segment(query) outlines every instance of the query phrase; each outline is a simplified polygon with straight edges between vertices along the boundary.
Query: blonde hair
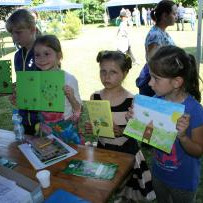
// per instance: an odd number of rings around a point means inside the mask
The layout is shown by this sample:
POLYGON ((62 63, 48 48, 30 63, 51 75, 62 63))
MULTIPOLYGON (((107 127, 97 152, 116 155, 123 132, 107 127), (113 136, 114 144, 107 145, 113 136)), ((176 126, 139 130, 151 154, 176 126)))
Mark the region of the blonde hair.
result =
POLYGON ((36 27, 36 23, 34 18, 32 14, 29 10, 25 9, 19 9, 17 10, 13 13, 11 15, 8 19, 6 23, 6 27, 7 31, 11 33, 12 31, 13 26, 14 26, 20 29, 25 28, 29 28, 27 29, 34 28, 36 27))

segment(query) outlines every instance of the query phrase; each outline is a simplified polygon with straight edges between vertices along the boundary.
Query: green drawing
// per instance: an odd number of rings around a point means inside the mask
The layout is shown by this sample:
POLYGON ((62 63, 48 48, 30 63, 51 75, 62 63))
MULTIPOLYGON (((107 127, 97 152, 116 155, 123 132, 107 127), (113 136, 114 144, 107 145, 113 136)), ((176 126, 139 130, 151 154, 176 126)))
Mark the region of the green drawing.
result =
POLYGON ((0 93, 9 94, 13 93, 12 92, 12 85, 11 68, 11 61, 9 60, 0 60, 0 93))
POLYGON ((65 98, 64 91, 63 93, 63 88, 65 84, 65 78, 64 71, 28 71, 22 72, 24 71, 18 71, 17 74, 17 105, 19 109, 36 110, 48 111, 59 112, 64 112, 65 98))
POLYGON ((108 101, 102 100, 92 100, 90 101, 84 101, 88 111, 90 122, 92 123, 93 127, 93 134, 96 136, 101 136, 105 137, 114 138, 113 125, 112 115, 110 107, 110 102, 108 101))

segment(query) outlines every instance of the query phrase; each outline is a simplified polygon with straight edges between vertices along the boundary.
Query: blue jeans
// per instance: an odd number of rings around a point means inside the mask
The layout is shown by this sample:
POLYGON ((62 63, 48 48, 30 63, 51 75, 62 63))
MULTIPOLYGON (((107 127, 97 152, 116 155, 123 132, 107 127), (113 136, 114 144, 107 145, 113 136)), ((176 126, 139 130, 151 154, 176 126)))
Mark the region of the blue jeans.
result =
POLYGON ((164 183, 157 179, 158 178, 153 177, 152 182, 153 180, 153 187, 156 194, 157 202, 160 203, 195 203, 196 192, 189 191, 178 189, 173 188, 164 183))

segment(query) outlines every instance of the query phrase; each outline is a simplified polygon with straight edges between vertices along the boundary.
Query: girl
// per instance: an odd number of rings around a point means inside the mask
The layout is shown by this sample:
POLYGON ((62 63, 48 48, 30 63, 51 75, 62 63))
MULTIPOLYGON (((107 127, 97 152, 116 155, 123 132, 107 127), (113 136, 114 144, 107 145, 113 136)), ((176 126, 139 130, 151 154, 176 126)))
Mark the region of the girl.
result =
MULTIPOLYGON (((77 80, 76 80, 74 76, 66 72, 65 77, 65 81, 66 83, 64 89, 64 93, 66 96, 65 105, 65 109, 64 113, 50 112, 42 112, 43 122, 44 120, 45 125, 42 125, 42 129, 46 134, 51 133, 51 128, 46 125, 47 124, 58 122, 58 121, 70 119, 76 121, 78 120, 80 113, 81 105, 81 101, 79 93, 77 80)), ((60 43, 58 39, 53 35, 45 35, 36 39, 36 40, 34 44, 35 64, 43 71, 47 71, 60 70, 60 61, 62 58, 62 52, 60 43)))
POLYGON ((149 84, 159 98, 175 102, 185 104, 185 114, 178 120, 177 124, 178 136, 172 148, 171 154, 167 154, 162 151, 156 150, 153 162, 153 182, 158 202, 160 203, 174 202, 179 202, 190 203, 195 201, 195 196, 200 177, 200 158, 203 153, 203 107, 199 104, 201 97, 199 87, 198 75, 194 56, 188 54, 183 50, 174 46, 167 46, 159 49, 149 61, 151 79, 149 84))
MULTIPOLYGON (((146 61, 148 62, 150 58, 159 47, 164 46, 170 45, 174 45, 174 41, 172 39, 166 31, 167 26, 173 26, 176 21, 177 7, 173 1, 167 0, 162 0, 157 4, 156 8, 151 11, 151 17, 155 24, 150 30, 146 38, 145 43, 146 57, 146 61)), ((136 85, 139 89, 140 94, 146 95, 148 96, 152 96, 155 94, 154 93, 148 85, 149 79, 150 81, 149 69, 148 64, 146 63, 139 76, 136 80, 136 85)))
POLYGON ((139 148, 136 140, 132 138, 125 136, 123 132, 127 122, 125 118, 125 115, 132 103, 133 95, 125 89, 122 85, 123 80, 124 80, 132 66, 132 62, 130 57, 118 51, 101 51, 97 57, 97 61, 100 65, 100 78, 103 85, 104 89, 101 90, 94 93, 91 97, 92 100, 110 100, 111 110, 113 115, 114 129, 115 138, 113 139, 100 137, 98 143, 98 148, 103 148, 105 149, 128 153, 135 155, 135 160, 136 160, 133 171, 131 175, 124 188, 123 187, 120 195, 126 197, 124 198, 135 200, 135 201, 143 198, 143 196, 147 199, 153 199, 155 195, 152 189, 151 184, 151 175, 149 171, 143 155, 139 148))
MULTIPOLYGON (((130 26, 128 22, 129 22, 129 16, 127 14, 127 10, 125 10, 120 12, 121 23, 120 23, 117 34, 117 50, 129 55, 134 64, 136 62, 135 58, 132 52, 132 49, 130 41, 130 37, 129 28, 130 26)), ((131 15, 130 13, 130 17, 131 19, 131 15)))
MULTIPOLYGON (((33 46, 36 36, 36 26, 34 17, 33 17, 31 12, 25 9, 20 9, 11 14, 6 23, 6 28, 9 33, 11 33, 12 38, 14 43, 18 47, 20 47, 16 53, 15 54, 14 59, 14 63, 15 71, 32 71, 39 70, 36 66, 34 62, 34 53, 33 46)), ((38 117, 38 112, 36 111, 24 110, 19 110, 19 114, 23 117, 22 123, 24 127, 25 131, 25 134, 35 135, 35 125, 39 122, 38 117)), ((11 102, 15 105, 15 103, 16 97, 15 92, 11 98, 11 102)))

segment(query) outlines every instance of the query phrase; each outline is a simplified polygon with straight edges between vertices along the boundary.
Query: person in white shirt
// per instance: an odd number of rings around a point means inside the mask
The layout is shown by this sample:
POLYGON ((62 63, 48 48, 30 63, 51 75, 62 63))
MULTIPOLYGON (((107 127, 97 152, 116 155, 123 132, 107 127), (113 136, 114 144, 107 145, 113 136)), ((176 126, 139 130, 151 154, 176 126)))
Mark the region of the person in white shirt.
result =
POLYGON ((182 31, 184 31, 184 15, 185 11, 184 7, 183 7, 181 2, 180 1, 177 11, 177 31, 181 30, 180 29, 179 24, 180 22, 182 26, 182 31))

